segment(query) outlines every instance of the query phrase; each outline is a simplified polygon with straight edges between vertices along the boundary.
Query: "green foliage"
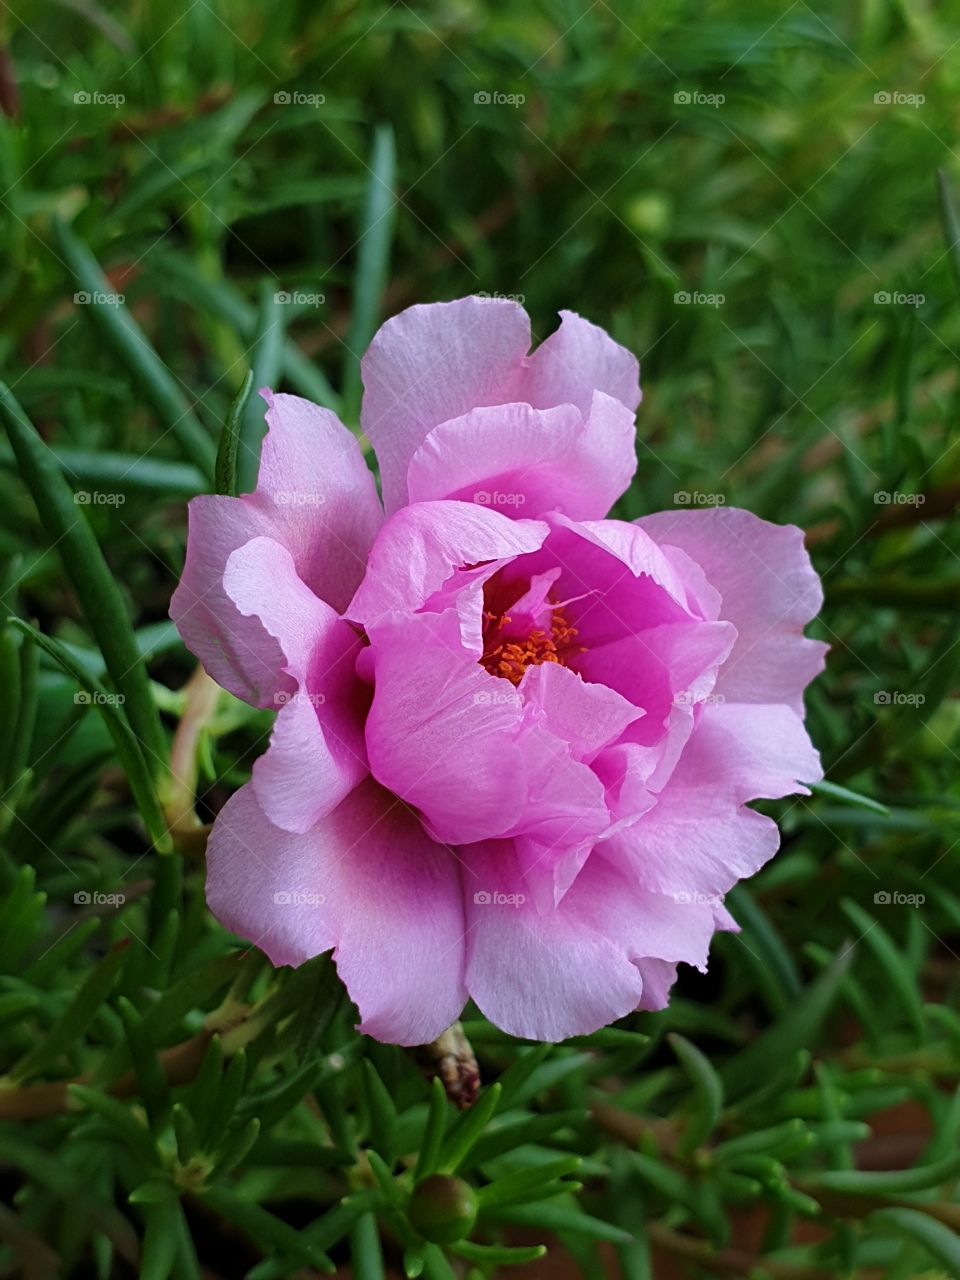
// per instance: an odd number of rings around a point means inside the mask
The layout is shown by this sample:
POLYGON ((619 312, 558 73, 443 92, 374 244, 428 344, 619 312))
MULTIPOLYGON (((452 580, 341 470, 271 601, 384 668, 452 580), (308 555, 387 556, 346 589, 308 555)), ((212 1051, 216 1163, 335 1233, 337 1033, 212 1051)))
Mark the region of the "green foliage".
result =
POLYGON ((471 1280, 502 1275, 712 1275, 889 1277, 960 1275, 960 1017, 957 1013, 960 910, 958 405, 960 165, 954 146, 956 4, 735 5, 728 0, 489 6, 172 0, 164 6, 23 2, 5 9, 0 71, 0 302, 0 801, 0 1173, 13 1199, 0 1213, 0 1275, 281 1278, 330 1273, 471 1280), (405 1051, 363 1039, 329 959, 278 972, 212 921, 203 903, 202 828, 248 775, 271 717, 205 691, 166 614, 184 552, 186 498, 250 487, 264 428, 260 386, 302 393, 358 424, 360 358, 380 319, 405 305, 475 292, 523 295, 539 340, 567 306, 609 328, 644 360, 638 475, 618 514, 725 501, 804 528, 827 594, 816 633, 833 646, 827 672, 808 695, 808 719, 829 774, 809 795, 768 806, 785 834, 780 856, 726 902, 743 931, 716 938, 709 975, 683 974, 670 1008, 555 1047, 513 1041, 469 1009, 464 1022, 485 1086, 461 1115, 405 1051))

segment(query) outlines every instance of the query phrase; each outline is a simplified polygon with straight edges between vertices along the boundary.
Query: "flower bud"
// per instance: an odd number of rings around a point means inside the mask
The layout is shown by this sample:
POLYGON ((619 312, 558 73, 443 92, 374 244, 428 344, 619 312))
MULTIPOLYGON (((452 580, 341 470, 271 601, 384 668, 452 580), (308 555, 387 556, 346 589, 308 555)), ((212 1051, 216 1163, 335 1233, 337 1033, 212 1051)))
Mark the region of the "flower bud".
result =
POLYGON ((461 1239, 469 1233, 477 1217, 477 1200, 474 1190, 461 1179, 447 1175, 437 1174, 424 1179, 414 1188, 408 1208, 409 1219, 418 1232, 431 1243, 451 1243, 461 1239))

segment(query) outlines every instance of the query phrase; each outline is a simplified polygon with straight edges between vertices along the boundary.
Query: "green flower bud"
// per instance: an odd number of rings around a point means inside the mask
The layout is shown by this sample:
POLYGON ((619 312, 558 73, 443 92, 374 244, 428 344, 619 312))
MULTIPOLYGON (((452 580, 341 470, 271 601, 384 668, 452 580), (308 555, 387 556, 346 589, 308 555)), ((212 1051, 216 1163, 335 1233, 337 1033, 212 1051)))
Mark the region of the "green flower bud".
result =
POLYGON ((477 1215, 477 1199, 474 1190, 461 1179, 447 1175, 435 1174, 419 1182, 413 1191, 408 1208, 408 1217, 418 1232, 429 1242, 442 1244, 458 1241, 467 1235, 473 1226, 477 1215))

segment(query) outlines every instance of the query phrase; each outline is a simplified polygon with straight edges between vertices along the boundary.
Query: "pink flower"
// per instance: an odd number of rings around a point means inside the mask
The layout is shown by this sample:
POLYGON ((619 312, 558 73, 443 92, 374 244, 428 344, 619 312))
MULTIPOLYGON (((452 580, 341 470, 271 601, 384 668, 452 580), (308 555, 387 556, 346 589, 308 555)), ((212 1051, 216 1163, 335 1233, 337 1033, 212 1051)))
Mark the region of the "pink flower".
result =
POLYGON ((330 948, 368 1035, 403 1044, 428 1043, 458 1017, 468 997, 506 1033, 548 1041, 589 1032, 638 1008, 662 1008, 681 960, 704 969, 713 932, 735 928, 722 895, 769 860, 778 846, 777 827, 744 804, 799 792, 822 772, 803 723, 803 688, 823 667, 825 645, 802 636, 822 599, 798 528, 775 526, 735 508, 669 510, 632 523, 604 518, 635 472, 634 414, 640 399, 637 360, 598 328, 571 313, 531 357, 529 318, 511 301, 471 299, 408 309, 382 326, 364 360, 363 427, 379 457, 386 516, 357 442, 332 413, 292 395, 265 393, 268 426, 256 492, 238 498, 203 496, 191 502, 186 566, 170 611, 187 645, 220 684, 254 706, 279 709, 268 750, 216 820, 208 848, 207 898, 214 915, 281 965, 297 965, 330 948))

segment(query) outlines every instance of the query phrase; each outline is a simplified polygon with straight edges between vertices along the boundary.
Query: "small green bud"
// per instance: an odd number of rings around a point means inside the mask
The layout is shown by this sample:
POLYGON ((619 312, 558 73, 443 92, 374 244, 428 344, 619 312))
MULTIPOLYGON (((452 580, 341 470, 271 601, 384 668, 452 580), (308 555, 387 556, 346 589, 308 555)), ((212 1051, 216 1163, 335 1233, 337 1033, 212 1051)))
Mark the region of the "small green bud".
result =
POLYGON ((412 1193, 408 1208, 409 1220, 423 1238, 433 1243, 452 1243, 465 1237, 473 1227, 477 1214, 477 1199, 474 1190, 461 1179, 448 1175, 436 1174, 426 1178, 417 1184, 412 1193))

